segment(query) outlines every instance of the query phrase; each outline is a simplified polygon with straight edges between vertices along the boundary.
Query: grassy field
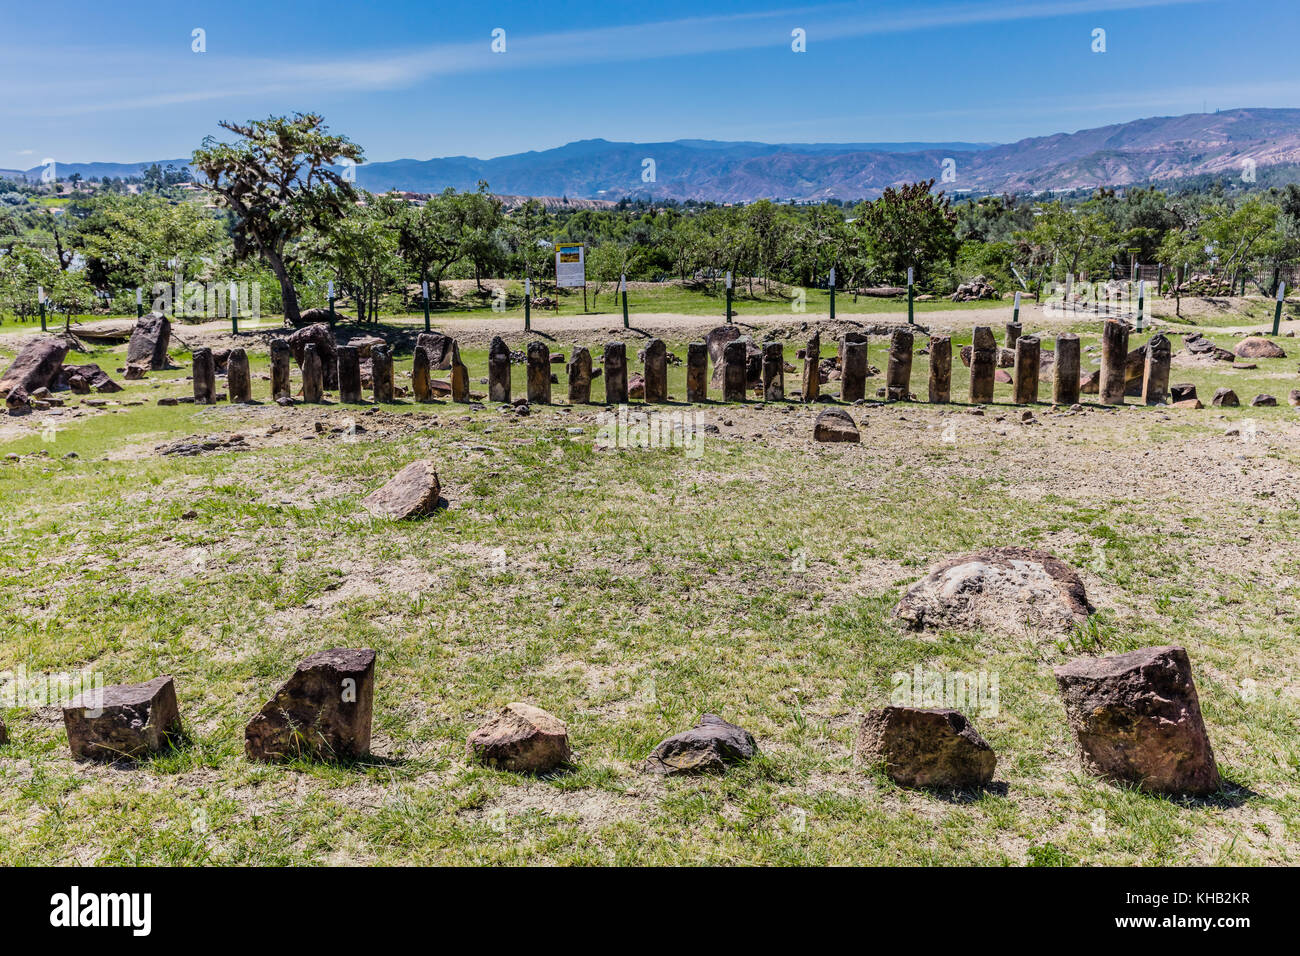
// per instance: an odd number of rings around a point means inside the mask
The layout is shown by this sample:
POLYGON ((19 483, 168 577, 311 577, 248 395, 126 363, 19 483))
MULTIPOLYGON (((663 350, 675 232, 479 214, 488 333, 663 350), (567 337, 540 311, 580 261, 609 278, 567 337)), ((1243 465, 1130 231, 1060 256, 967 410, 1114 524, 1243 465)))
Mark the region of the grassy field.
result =
MULTIPOLYGON (((863 428, 862 446, 816 446, 809 437, 816 407, 708 404, 701 456, 674 449, 595 450, 599 408, 555 406, 521 417, 489 405, 163 407, 157 397, 190 394, 185 369, 128 385, 103 410, 71 404, 54 434, 18 420, 0 439, 0 670, 100 672, 108 684, 174 674, 189 741, 171 753, 128 767, 73 763, 57 706, 5 708, 11 743, 0 749, 0 863, 226 863, 1295 864, 1300 857, 1297 626, 1300 622, 1300 435, 1285 393, 1296 384, 1295 359, 1260 360, 1257 371, 1176 367, 1171 380, 1196 382, 1206 403, 1217 385, 1277 395, 1281 408, 1036 410, 1036 424, 1021 424, 1019 409, 907 404, 851 409, 863 428), (1081 773, 1050 668, 1072 656, 1170 643, 1188 647, 1226 789, 1211 800, 1165 799, 1102 783, 1081 773), (1079 568, 1099 613, 1074 635, 906 632, 889 615, 904 586, 940 557, 999 543, 1044 546, 1079 568), (852 737, 861 714, 889 701, 893 674, 920 666, 945 672, 985 672, 998 681, 997 713, 969 716, 1000 755, 993 788, 976 794, 911 792, 852 762, 852 737), (360 764, 252 765, 242 758, 242 728, 304 656, 334 645, 377 649, 374 757, 360 764), (576 757, 571 771, 536 780, 467 763, 465 736, 498 707, 527 700, 566 720, 576 757), (691 725, 700 712, 714 712, 754 733, 762 756, 721 776, 663 781, 636 769, 656 742, 691 725), (426 521, 398 523, 369 519, 357 502, 410 460, 435 459, 451 507, 426 521), (176 437, 236 435, 244 442, 190 458, 155 451, 176 437)), ((485 392, 486 353, 466 350, 473 390, 485 392)), ((265 355, 254 355, 254 396, 266 400, 265 355)), ((670 394, 684 395, 684 370, 670 367, 670 394)), ((924 396, 925 358, 917 358, 912 387, 924 396)), ((955 362, 953 396, 965 395, 966 371, 955 362)), ((120 349, 91 357, 108 369, 120 364, 120 349)))

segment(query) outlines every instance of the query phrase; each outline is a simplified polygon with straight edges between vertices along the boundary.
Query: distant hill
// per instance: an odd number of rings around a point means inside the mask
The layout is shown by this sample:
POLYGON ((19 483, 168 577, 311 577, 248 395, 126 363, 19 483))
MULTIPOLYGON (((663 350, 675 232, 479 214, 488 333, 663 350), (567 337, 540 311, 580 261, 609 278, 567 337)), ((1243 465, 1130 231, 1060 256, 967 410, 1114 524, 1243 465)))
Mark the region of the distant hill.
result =
MULTIPOLYGON (((873 198, 889 186, 935 177, 948 193, 1037 192, 1168 182, 1204 176, 1240 175, 1252 161, 1260 179, 1268 168, 1300 164, 1300 109, 1236 109, 1225 111, 1143 119, 1099 128, 1026 139, 1008 144, 963 143, 905 143, 773 144, 703 140, 639 143, 583 140, 552 149, 484 159, 465 156, 367 163, 357 168, 357 185, 373 191, 437 192, 447 188, 474 189, 482 179, 498 194, 612 201, 623 197, 740 202, 765 198, 800 201, 873 198), (956 177, 944 180, 945 167, 956 177)), ((149 163, 58 164, 60 179, 79 171, 85 178, 140 175, 149 163)), ((28 179, 39 179, 41 166, 24 172, 28 179)), ((183 168, 186 159, 157 161, 183 168)))

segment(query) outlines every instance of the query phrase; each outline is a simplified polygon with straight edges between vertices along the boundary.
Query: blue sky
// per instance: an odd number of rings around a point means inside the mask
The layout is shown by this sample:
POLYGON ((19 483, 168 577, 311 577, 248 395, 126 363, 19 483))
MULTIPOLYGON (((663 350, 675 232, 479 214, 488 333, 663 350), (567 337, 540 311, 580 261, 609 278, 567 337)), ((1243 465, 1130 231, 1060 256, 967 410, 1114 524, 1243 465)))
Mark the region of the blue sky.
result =
POLYGON ((312 109, 364 147, 370 160, 460 155, 489 157, 593 138, 647 142, 691 138, 790 142, 911 141, 1007 141, 1152 116, 1247 106, 1300 107, 1300 60, 1288 46, 1300 25, 1300 0, 968 0, 813 4, 663 0, 641 3, 551 1, 463 3, 228 0, 194 11, 174 2, 10 2, 0 21, 0 168, 28 168, 41 162, 134 161, 187 155, 220 121, 312 109), (791 51, 793 29, 806 31, 806 53, 791 51), (506 53, 491 52, 492 32, 505 30, 506 53), (206 31, 206 53, 192 52, 194 29, 206 31), (1093 30, 1105 30, 1106 52, 1093 53, 1093 30))

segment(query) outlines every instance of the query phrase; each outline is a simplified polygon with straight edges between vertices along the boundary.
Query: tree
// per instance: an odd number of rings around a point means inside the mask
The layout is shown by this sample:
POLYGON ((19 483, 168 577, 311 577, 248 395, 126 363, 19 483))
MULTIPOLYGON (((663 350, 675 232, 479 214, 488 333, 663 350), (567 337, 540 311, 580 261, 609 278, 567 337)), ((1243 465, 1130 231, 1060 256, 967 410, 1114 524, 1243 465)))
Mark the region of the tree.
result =
POLYGON ((1101 208, 1104 199, 1091 199, 1076 208, 1066 207, 1060 200, 1038 205, 1036 219, 1032 228, 1015 235, 1030 247, 1034 261, 1064 267, 1064 272, 1071 276, 1078 275, 1082 267, 1087 267, 1089 272, 1104 270, 1111 261, 1118 238, 1113 225, 1101 208))
POLYGON ((544 275, 552 254, 552 248, 549 240, 554 234, 554 219, 548 212, 543 203, 535 199, 528 199, 507 217, 507 233, 514 247, 514 251, 521 261, 525 277, 534 280, 544 275))
POLYGON ((25 321, 38 311, 38 287, 51 288, 55 278, 60 272, 58 265, 42 250, 26 245, 16 245, 0 257, 0 298, 10 313, 25 321))
POLYGON ((380 296, 389 290, 401 275, 401 260, 398 254, 398 232, 393 226, 397 211, 396 201, 385 197, 373 197, 368 194, 364 204, 349 207, 342 217, 332 222, 327 232, 318 236, 313 244, 316 254, 329 261, 339 282, 340 290, 355 299, 358 322, 377 321, 380 296))
POLYGON ((1157 252, 1160 261, 1175 271, 1173 284, 1176 302, 1176 316, 1181 317, 1181 305, 1182 279, 1189 269, 1205 260, 1204 240, 1192 229, 1181 229, 1167 232, 1157 252))
POLYGON ((954 260, 959 247, 955 232, 956 214, 951 211, 949 198, 931 192, 935 179, 903 186, 899 189, 887 188, 879 199, 859 208, 858 227, 863 239, 865 253, 891 278, 901 282, 910 266, 920 277, 930 265, 954 260))
POLYGON ((433 299, 441 299, 441 279, 446 269, 462 257, 464 210, 453 189, 449 188, 441 194, 431 197, 420 207, 406 206, 398 218, 398 243, 399 253, 421 282, 433 281, 433 299))
POLYGON ((223 122, 219 125, 241 138, 236 143, 219 143, 209 136, 192 156, 192 166, 207 178, 202 186, 217 196, 235 215, 234 235, 237 253, 257 252, 280 282, 286 324, 296 323, 300 317, 297 293, 286 260, 287 246, 312 228, 324 231, 355 201, 355 189, 331 165, 344 158, 357 163, 364 158, 362 149, 345 137, 330 135, 318 114, 294 114, 292 118, 276 117, 239 124, 223 122))
POLYGON ((462 205, 462 253, 472 262, 477 291, 486 293, 481 281, 500 260, 502 251, 498 231, 503 222, 502 201, 490 193, 487 182, 479 181, 477 191, 460 194, 457 199, 462 205))

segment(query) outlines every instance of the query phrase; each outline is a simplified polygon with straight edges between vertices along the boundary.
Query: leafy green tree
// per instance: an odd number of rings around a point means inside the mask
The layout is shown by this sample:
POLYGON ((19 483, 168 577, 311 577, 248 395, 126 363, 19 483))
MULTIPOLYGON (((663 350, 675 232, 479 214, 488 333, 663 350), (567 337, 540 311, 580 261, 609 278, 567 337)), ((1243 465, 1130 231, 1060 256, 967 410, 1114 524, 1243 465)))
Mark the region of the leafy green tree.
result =
POLYGON ((433 299, 441 300, 441 281, 446 270, 463 256, 464 206, 453 189, 449 188, 442 193, 431 197, 421 206, 407 206, 398 217, 398 242, 399 252, 410 270, 423 282, 433 282, 433 299))
POLYGON ((917 281, 922 281, 927 269, 954 260, 959 247, 955 233, 956 215, 950 208, 950 200, 941 193, 931 192, 935 179, 894 188, 887 188, 879 199, 859 207, 857 225, 863 240, 865 253, 891 279, 902 282, 909 267, 915 270, 917 281))
POLYGON ((456 199, 462 206, 461 230, 463 255, 472 263, 477 290, 481 293, 487 293, 482 284, 483 278, 489 276, 494 266, 501 262, 504 250, 499 232, 504 220, 501 200, 490 193, 486 182, 480 180, 477 191, 460 194, 456 199))
POLYGON ((209 136, 193 155, 192 166, 205 177, 204 187, 217 196, 235 215, 234 235, 237 254, 255 252, 266 262, 279 281, 286 323, 296 323, 300 317, 297 293, 287 260, 288 246, 312 228, 327 232, 357 198, 352 184, 331 166, 343 158, 357 163, 364 158, 362 149, 345 137, 328 134, 323 118, 316 114, 296 114, 292 117, 273 117, 241 124, 223 122, 219 125, 240 137, 235 143, 219 143, 209 136))
POLYGON ((395 220, 398 214, 397 202, 393 199, 366 194, 364 204, 349 207, 340 218, 331 222, 327 231, 317 236, 312 246, 316 255, 330 262, 342 293, 355 299, 358 322, 377 322, 380 298, 398 282, 403 272, 395 220))

